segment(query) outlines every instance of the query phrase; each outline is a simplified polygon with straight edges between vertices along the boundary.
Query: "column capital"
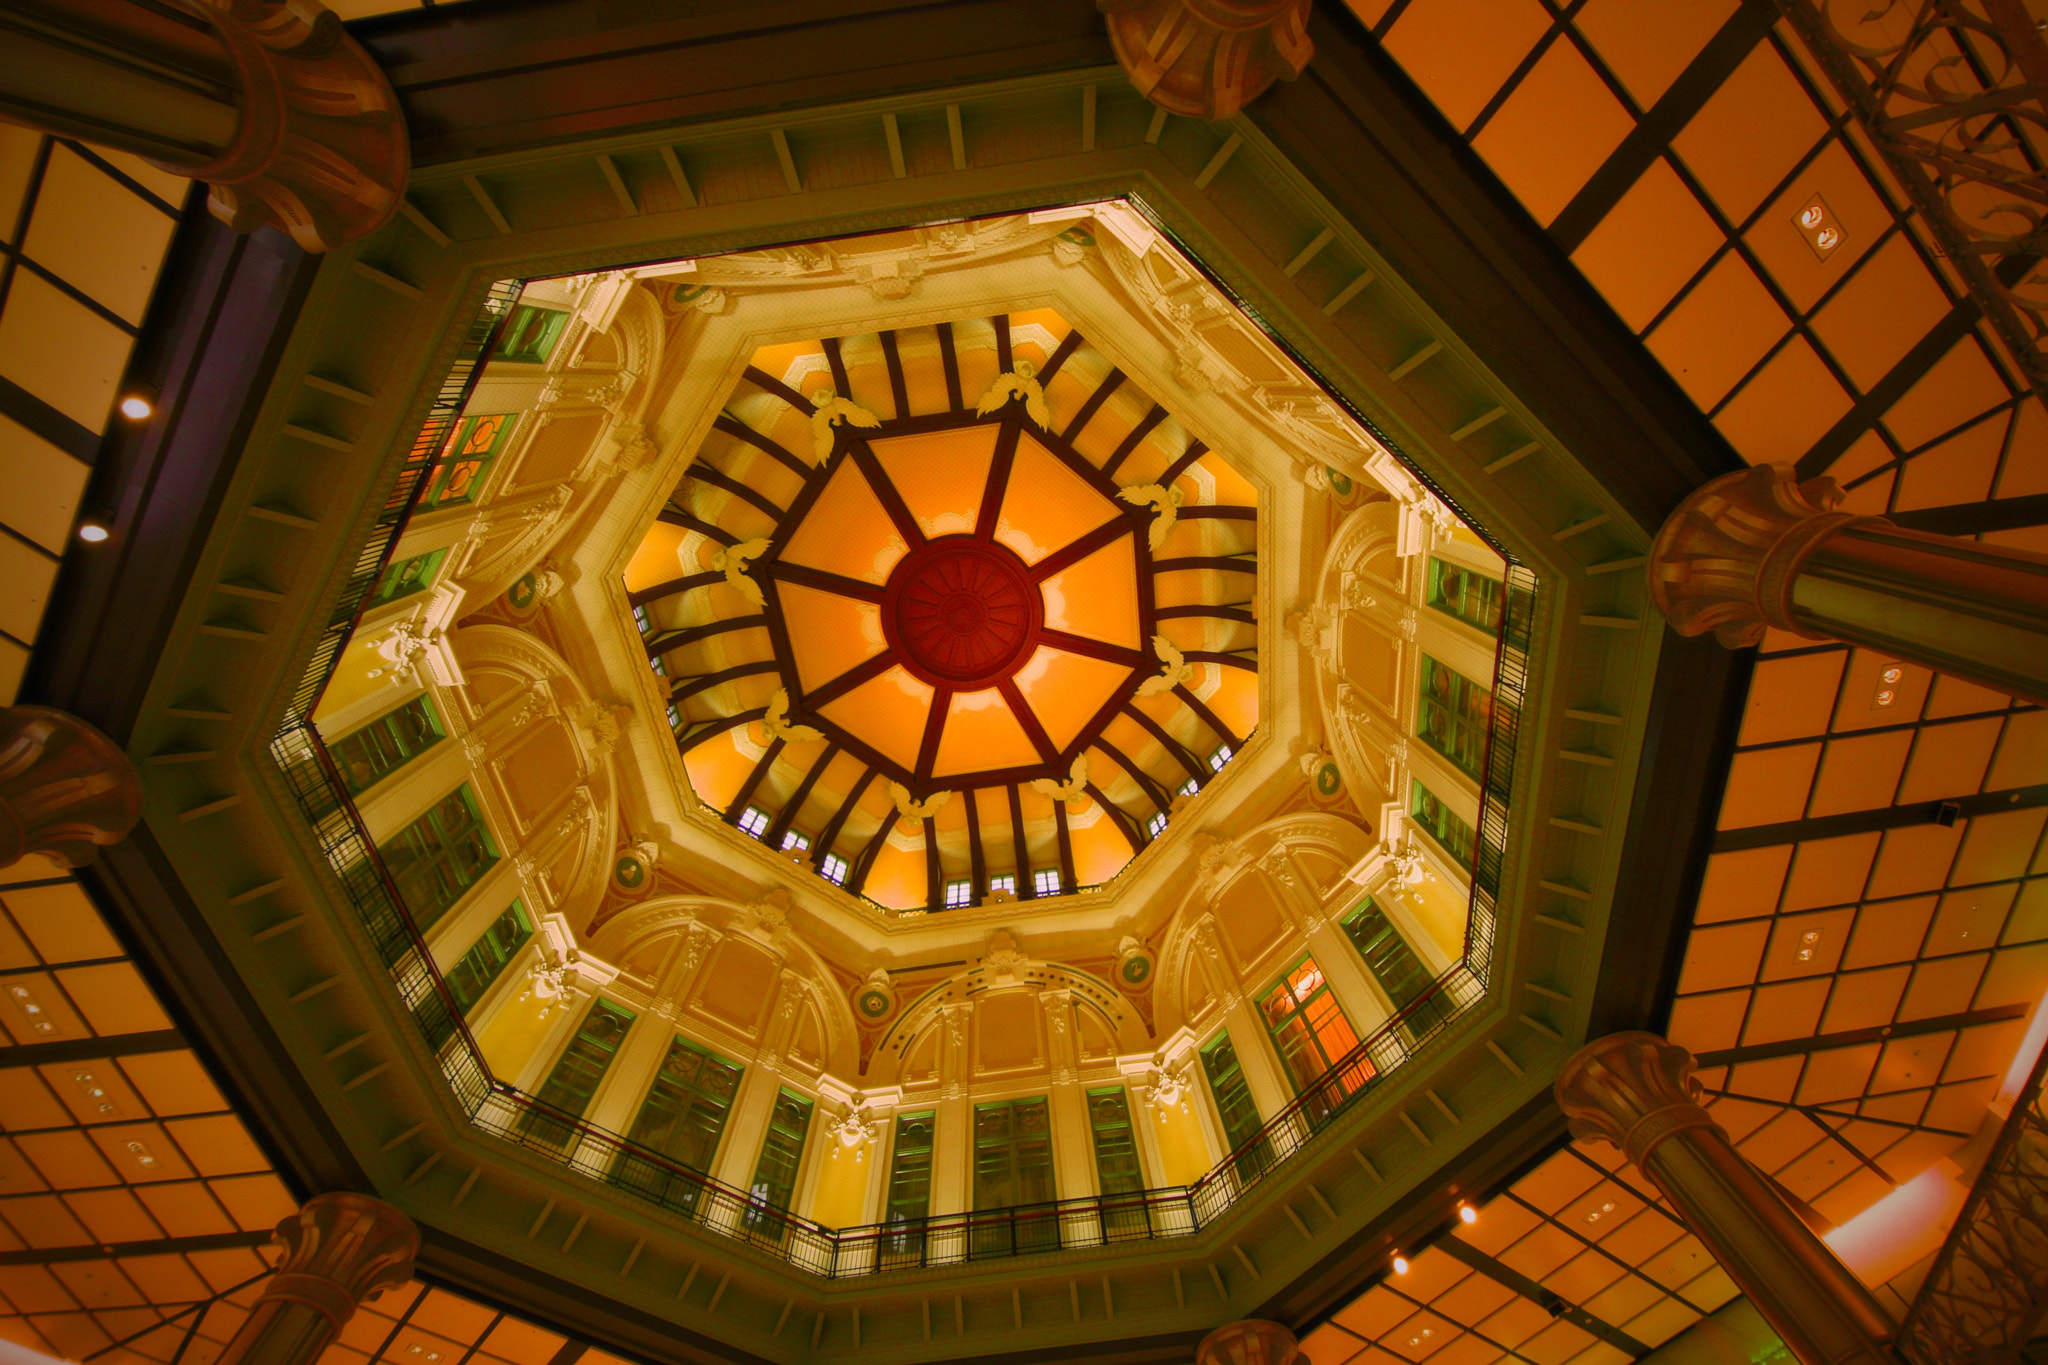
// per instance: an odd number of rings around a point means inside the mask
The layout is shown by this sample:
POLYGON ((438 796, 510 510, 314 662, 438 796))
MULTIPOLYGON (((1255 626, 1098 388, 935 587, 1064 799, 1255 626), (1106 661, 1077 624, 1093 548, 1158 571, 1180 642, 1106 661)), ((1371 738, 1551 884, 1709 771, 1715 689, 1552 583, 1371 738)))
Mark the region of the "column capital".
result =
POLYGON ((1599 1039, 1582 1048, 1565 1064, 1554 1089, 1575 1138, 1602 1140, 1623 1150, 1639 1167, 1665 1138, 1690 1128, 1721 1129, 1698 1101, 1700 1085, 1693 1075, 1695 1060, 1687 1050, 1648 1032, 1622 1032, 1599 1039))
POLYGON ((285 1256, 260 1298, 306 1305, 328 1319, 338 1331, 362 1301, 403 1284, 410 1277, 421 1239, 415 1225, 402 1211, 373 1197, 347 1192, 320 1194, 279 1223, 272 1237, 285 1256))
POLYGON ((165 166, 212 185, 209 210, 239 232, 272 225, 289 234, 307 252, 321 252, 368 235, 396 212, 410 169, 409 139, 394 91, 378 64, 343 29, 338 15, 308 0, 183 0, 183 7, 210 22, 238 75, 240 116, 233 139, 211 162, 165 166))
POLYGON ((0 708, 0 868, 32 853, 44 853, 75 869, 93 861, 98 848, 124 839, 140 817, 141 789, 137 773, 121 749, 89 723, 63 712, 38 706, 0 708))
POLYGON ((1711 629, 1724 646, 1738 648, 1760 643, 1767 625, 1816 639, 1812 631, 1793 622, 1792 584, 1804 562, 1824 540, 1851 523, 1883 523, 1883 519, 1836 511, 1844 495, 1832 478, 1800 480, 1791 464, 1769 463, 1717 477, 1694 491, 1664 523, 1650 551, 1647 580, 1654 605, 1682 635, 1699 635, 1711 629))
POLYGON ((1296 79, 1315 51, 1305 29, 1311 0, 1099 0, 1120 65, 1140 93, 1169 112, 1211 120, 1229 119, 1277 79, 1296 79))
POLYGON ((1247 1319, 1227 1324, 1210 1333, 1196 1347, 1196 1365, 1291 1365, 1303 1359, 1295 1335, 1282 1325, 1267 1320, 1247 1319))

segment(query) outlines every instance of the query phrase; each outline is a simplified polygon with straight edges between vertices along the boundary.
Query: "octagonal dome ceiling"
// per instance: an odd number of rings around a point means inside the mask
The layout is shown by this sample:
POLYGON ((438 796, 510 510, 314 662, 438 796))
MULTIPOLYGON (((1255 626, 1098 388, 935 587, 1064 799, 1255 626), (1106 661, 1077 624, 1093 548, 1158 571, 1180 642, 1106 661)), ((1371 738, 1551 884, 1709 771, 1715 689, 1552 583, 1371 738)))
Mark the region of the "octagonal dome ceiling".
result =
POLYGON ((651 661, 668 681, 672 723, 694 793, 735 825, 852 891, 894 908, 936 908, 1066 893, 1111 879, 1162 831, 1175 805, 1209 782, 1257 725, 1256 490, 1053 310, 1038 310, 767 346, 757 351, 627 569, 627 590, 651 661))

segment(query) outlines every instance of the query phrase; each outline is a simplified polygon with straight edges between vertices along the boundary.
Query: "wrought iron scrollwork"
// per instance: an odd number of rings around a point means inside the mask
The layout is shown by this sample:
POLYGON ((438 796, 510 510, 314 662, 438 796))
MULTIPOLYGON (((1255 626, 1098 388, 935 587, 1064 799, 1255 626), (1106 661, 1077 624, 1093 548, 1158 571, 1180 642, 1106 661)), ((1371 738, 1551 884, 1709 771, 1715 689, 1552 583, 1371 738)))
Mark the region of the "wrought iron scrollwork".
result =
POLYGON ((1776 0, 1927 221, 1980 306, 2011 349, 2036 390, 2048 396, 2048 42, 2021 0, 1776 0))
POLYGON ((1902 1324, 1898 1340, 1904 1354, 1917 1365, 2008 1365, 2020 1361, 2029 1341, 2048 1326, 2048 1114, 2043 1107, 2042 1084, 2048 1072, 2048 1052, 2044 1052, 2020 1095, 1970 1195, 1902 1324))

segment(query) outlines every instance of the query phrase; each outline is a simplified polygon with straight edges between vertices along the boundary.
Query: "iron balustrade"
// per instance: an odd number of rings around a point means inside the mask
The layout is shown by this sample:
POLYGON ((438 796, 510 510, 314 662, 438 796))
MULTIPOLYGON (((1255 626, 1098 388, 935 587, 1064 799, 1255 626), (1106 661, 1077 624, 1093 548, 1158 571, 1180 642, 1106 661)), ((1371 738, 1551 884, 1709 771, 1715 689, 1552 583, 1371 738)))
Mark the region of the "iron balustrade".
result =
POLYGON ((2043 1084, 2048 1075, 2048 1049, 2044 1049, 2016 1100, 1982 1170, 1901 1325, 1897 1343, 1913 1365, 2014 1365, 2048 1322, 2048 1112, 2043 1109, 2043 1084))
POLYGON ((423 487, 437 451, 453 431, 522 282, 497 281, 460 345, 457 360, 405 460, 298 686, 270 749, 310 832, 470 1123, 491 1135, 716 1234, 735 1239, 824 1279, 870 1275, 1194 1235, 1210 1225, 1357 1102, 1442 1036, 1482 999, 1491 968, 1495 916, 1518 726, 1528 680, 1528 644, 1537 584, 1529 570, 1510 562, 1486 757, 1465 954, 1422 993, 1336 1061, 1254 1135, 1191 1185, 945 1214, 836 1229, 805 1219, 494 1078, 311 717, 423 487))

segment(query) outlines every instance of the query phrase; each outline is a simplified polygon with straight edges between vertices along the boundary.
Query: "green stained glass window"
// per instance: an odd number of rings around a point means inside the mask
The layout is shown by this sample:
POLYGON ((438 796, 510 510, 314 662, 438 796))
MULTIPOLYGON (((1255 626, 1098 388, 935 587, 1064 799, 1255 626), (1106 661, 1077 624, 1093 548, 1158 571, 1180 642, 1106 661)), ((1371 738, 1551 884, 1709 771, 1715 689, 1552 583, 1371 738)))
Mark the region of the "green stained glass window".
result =
MULTIPOLYGON (((1019 1206, 1045 1203, 1056 1199, 1048 1104, 1043 1096, 975 1105, 974 1115, 974 1209, 978 1211, 1011 1210, 1019 1206)), ((1005 1211, 1001 1216, 974 1220, 970 1254, 979 1256, 1012 1254, 1058 1246, 1058 1222, 1050 1217, 1020 1220, 1005 1211)))
POLYGON ((1427 994, 1434 978, 1378 903, 1370 895, 1344 923, 1344 929, 1358 949, 1367 966, 1386 993, 1397 1012, 1408 1011, 1403 1018, 1406 1026, 1415 1033, 1425 1032, 1448 1015, 1448 1007, 1440 995, 1427 994), (1418 1000, 1428 1002, 1417 1007, 1418 1000))
POLYGON ((446 974, 446 983, 458 1009, 465 1013, 476 1004, 501 975, 511 960, 532 937, 533 927, 521 901, 515 899, 506 911, 495 920, 456 964, 446 974))
POLYGON ((1476 850, 1476 837, 1473 828, 1417 779, 1411 779, 1411 796, 1410 815, 1419 827, 1434 840, 1456 864, 1470 866, 1476 850))
POLYGON ((362 793, 445 736, 430 697, 424 693, 334 742, 329 749, 345 784, 352 793, 362 793))
POLYGON ((563 311, 524 304, 514 306, 500 336, 492 358, 515 363, 545 363, 563 332, 570 315, 563 311))
POLYGON ((1489 634, 1499 634, 1505 589, 1501 581, 1460 564, 1434 557, 1430 559, 1425 598, 1427 604, 1489 634))
POLYGON ((528 1109, 522 1119, 521 1129, 530 1136, 555 1145, 566 1144, 574 1131, 569 1118, 581 1118, 613 1061, 635 1017, 632 1011, 600 998, 593 1003, 569 1045, 540 1088, 536 1098, 555 1113, 528 1109))
POLYGON ((935 1124, 935 1114, 931 1111, 899 1115, 896 1119, 893 1142, 893 1154, 885 1218, 891 1223, 920 1219, 927 1215, 930 1201, 935 1124))
POLYGON ((1260 1001, 1260 1011, 1297 1093, 1326 1072, 1357 1045, 1358 1038, 1338 1004, 1324 974, 1313 957, 1304 958, 1277 982, 1260 1001))
POLYGON ((498 850, 486 829, 470 787, 462 785, 381 846, 382 856, 418 929, 431 927, 498 860, 498 850))
POLYGON ((785 1088, 779 1092, 770 1116, 769 1128, 749 1191, 755 1199, 777 1209, 788 1209, 791 1205, 813 1107, 811 1100, 785 1088))
POLYGON ((1054 1198, 1051 1140, 1047 1101, 1040 1097, 976 1105, 974 1117, 975 1163, 975 1209, 1003 1208, 1048 1201, 1054 1198))
POLYGON ((1421 686, 1416 730, 1423 742, 1450 760, 1460 770, 1476 780, 1482 775, 1492 700, 1488 689, 1425 654, 1421 662, 1421 686))
POLYGON ((1233 1043, 1228 1033, 1223 1032, 1201 1049, 1202 1062, 1225 1130, 1225 1140, 1234 1151, 1261 1131, 1262 1120, 1245 1078, 1233 1043))
POLYGON ((674 1038, 630 1131, 628 1138, 700 1173, 708 1172, 745 1068, 679 1036, 674 1038))
POLYGON ((431 586, 449 552, 446 547, 388 565, 380 575, 369 595, 367 605, 372 606, 404 598, 431 586))
POLYGON ((1120 1085, 1087 1091, 1088 1112, 1101 1192, 1105 1194, 1122 1194, 1143 1190, 1144 1180, 1133 1132, 1126 1091, 1120 1085))
POLYGON ((427 475, 427 486, 420 505, 425 510, 471 501, 479 490, 492 460, 502 451, 515 423, 517 414, 487 414, 462 418, 427 475))

